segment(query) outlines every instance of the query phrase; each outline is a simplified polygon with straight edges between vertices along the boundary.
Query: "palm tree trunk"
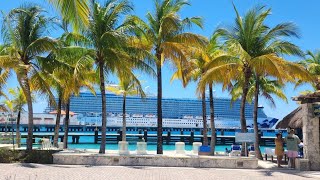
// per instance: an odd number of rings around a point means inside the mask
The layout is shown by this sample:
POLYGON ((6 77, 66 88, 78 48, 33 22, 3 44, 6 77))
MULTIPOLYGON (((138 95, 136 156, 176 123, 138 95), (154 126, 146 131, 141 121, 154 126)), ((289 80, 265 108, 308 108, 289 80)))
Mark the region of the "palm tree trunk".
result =
POLYGON ((259 77, 257 74, 256 79, 255 86, 254 103, 254 110, 253 117, 254 127, 255 141, 254 146, 256 157, 261 160, 263 159, 262 157, 260 148, 259 143, 258 125, 257 122, 258 106, 259 89, 259 77))
MULTIPOLYGON (((249 80, 251 75, 251 71, 247 69, 245 69, 244 72, 245 80, 244 78, 244 83, 242 88, 243 92, 241 99, 240 111, 240 115, 241 131, 242 133, 246 133, 247 131, 245 115, 245 108, 246 102, 249 86, 249 80)), ((245 154, 245 149, 247 149, 243 147, 245 147, 245 143, 242 143, 242 147, 241 154, 243 157, 245 154)))
POLYGON ((58 149, 58 144, 59 132, 60 126, 61 110, 61 94, 59 91, 59 96, 58 100, 57 111, 56 122, 54 134, 54 142, 53 140, 54 147, 57 147, 58 149))
POLYGON ((19 149, 21 145, 21 143, 20 138, 21 140, 20 129, 20 123, 21 115, 21 111, 19 110, 18 112, 16 126, 16 142, 18 146, 19 149))
POLYGON ((66 114, 65 119, 64 132, 63 147, 65 149, 67 149, 68 145, 68 132, 69 122, 70 106, 70 97, 69 97, 66 104, 66 110, 65 108, 66 114))
POLYGON ((122 137, 122 141, 126 141, 126 95, 124 95, 123 98, 123 128, 122 137))
POLYGON ((206 113, 206 107, 205 92, 205 88, 202 93, 202 108, 203 124, 203 145, 206 146, 208 145, 207 128, 207 124, 206 113))
POLYGON ((27 146, 26 150, 29 151, 33 150, 32 149, 33 141, 33 109, 31 93, 29 82, 27 75, 27 72, 26 72, 22 82, 24 94, 26 98, 27 102, 28 110, 28 131, 27 142, 27 146))
POLYGON ((161 59, 161 53, 157 51, 156 53, 157 59, 157 86, 158 90, 157 101, 157 128, 158 126, 157 133, 157 154, 163 154, 162 137, 163 130, 162 127, 162 84, 161 59))
POLYGON ((102 61, 99 61, 99 65, 100 79, 100 88, 102 103, 102 119, 101 136, 101 143, 99 153, 101 154, 105 154, 106 138, 106 123, 107 119, 106 114, 106 102, 105 85, 104 69, 104 65, 102 61))
POLYGON ((216 139, 216 133, 214 117, 214 105, 213 92, 212 83, 209 84, 209 89, 210 105, 210 118, 211 138, 210 147, 211 151, 211 155, 214 155, 215 151, 216 139))

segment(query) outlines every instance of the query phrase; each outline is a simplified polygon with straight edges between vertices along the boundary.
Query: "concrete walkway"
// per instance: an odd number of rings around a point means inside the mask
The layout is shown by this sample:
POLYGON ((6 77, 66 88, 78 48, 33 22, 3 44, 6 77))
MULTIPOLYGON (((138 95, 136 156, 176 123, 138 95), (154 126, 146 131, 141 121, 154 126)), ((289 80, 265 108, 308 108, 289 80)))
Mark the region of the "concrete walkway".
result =
POLYGON ((183 180, 202 179, 208 180, 215 179, 246 179, 244 180, 253 179, 287 179, 291 180, 300 179, 320 179, 320 172, 302 172, 284 169, 259 169, 255 170, 239 169, 227 169, 205 168, 180 168, 158 167, 125 167, 99 166, 91 167, 93 166, 57 165, 24 164, 0 164, 0 180, 61 180, 63 179, 74 180, 82 179, 86 180, 95 179, 130 180, 137 180, 135 179, 144 180, 174 180, 179 179, 183 180))

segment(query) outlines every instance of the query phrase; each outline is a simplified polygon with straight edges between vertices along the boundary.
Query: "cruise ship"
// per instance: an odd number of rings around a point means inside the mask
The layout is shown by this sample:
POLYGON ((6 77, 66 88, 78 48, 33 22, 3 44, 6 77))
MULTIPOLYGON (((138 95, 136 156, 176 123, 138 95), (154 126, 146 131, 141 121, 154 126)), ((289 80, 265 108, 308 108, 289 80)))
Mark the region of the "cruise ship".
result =
MULTIPOLYGON (((163 106, 163 127, 174 128, 203 128, 202 111, 202 103, 200 99, 174 98, 163 98, 162 102, 163 106)), ((126 103, 126 117, 127 127, 157 127, 157 98, 153 96, 149 96, 143 99, 137 96, 128 96, 126 103)), ((72 96, 70 103, 70 110, 77 114, 78 123, 82 125, 95 126, 101 126, 101 94, 94 95, 88 92, 83 92, 78 96, 72 96)), ((229 129, 240 128, 240 100, 232 102, 230 99, 224 98, 214 98, 215 114, 215 122, 216 128, 224 128, 229 129)), ((111 93, 107 93, 107 127, 121 127, 123 118, 122 109, 123 96, 116 95, 111 93)), ((269 117, 263 112, 263 107, 259 107, 258 112, 258 123, 261 128, 270 128, 279 120, 275 118, 269 117)), ((246 112, 245 114, 248 128, 253 127, 253 104, 246 104, 246 112)), ((208 126, 210 126, 210 114, 209 100, 206 100, 206 108, 208 126)), ((48 112, 54 110, 51 106, 45 109, 48 112)))

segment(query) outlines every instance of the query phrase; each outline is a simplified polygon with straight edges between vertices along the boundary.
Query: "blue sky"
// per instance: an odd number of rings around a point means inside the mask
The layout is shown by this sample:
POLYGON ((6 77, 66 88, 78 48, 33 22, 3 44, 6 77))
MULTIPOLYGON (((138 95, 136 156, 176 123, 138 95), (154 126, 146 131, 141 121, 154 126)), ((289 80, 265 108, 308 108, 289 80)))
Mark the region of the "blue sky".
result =
MULTIPOLYGON (((266 21, 270 27, 282 22, 294 22, 300 29, 301 39, 292 39, 292 42, 298 45, 304 50, 314 50, 319 49, 320 45, 320 20, 319 22, 320 12, 318 9, 320 6, 320 0, 309 0, 307 1, 295 0, 233 0, 241 15, 251 8, 257 5, 264 5, 272 9, 272 14, 266 21)), ((204 18, 205 25, 203 30, 198 28, 192 29, 192 32, 201 34, 205 36, 210 36, 216 27, 220 25, 227 24, 231 25, 234 21, 235 15, 231 0, 190 0, 191 5, 184 8, 181 13, 181 17, 200 16, 204 18)), ((275 117, 280 119, 293 110, 298 106, 296 102, 291 101, 291 97, 298 95, 303 90, 311 89, 310 85, 305 85, 295 89, 293 85, 288 84, 284 90, 288 100, 288 104, 276 98, 276 108, 271 108, 267 102, 263 99, 260 100, 259 104, 263 105, 265 111, 268 116, 275 117)), ((170 84, 170 79, 174 69, 168 62, 163 69, 163 97, 186 98, 197 98, 195 93, 196 83, 191 83, 187 88, 183 88, 180 82, 176 80, 170 84)), ((54 9, 46 4, 44 0, 24 1, 26 0, 0 0, 0 6, 2 11, 7 12, 11 9, 16 7, 25 2, 31 2, 36 3, 49 10, 49 14, 54 14, 54 9)), ((143 18, 148 11, 153 11, 153 0, 130 0, 134 5, 135 9, 133 13, 143 18)), ((143 82, 143 86, 148 87, 149 92, 156 94, 156 79, 141 74, 140 78, 143 82)), ((47 104, 45 99, 39 98, 34 108, 34 112, 42 112, 47 104)), ((221 86, 217 85, 215 88, 215 97, 229 97, 228 92, 221 92, 221 86)), ((14 87, 18 85, 13 75, 8 84, 8 87, 14 87)), ((290 57, 291 62, 301 60, 294 57, 290 57)), ((52 32, 51 36, 58 37, 58 33, 52 32)), ((99 2, 105 2, 101 0, 99 2)))

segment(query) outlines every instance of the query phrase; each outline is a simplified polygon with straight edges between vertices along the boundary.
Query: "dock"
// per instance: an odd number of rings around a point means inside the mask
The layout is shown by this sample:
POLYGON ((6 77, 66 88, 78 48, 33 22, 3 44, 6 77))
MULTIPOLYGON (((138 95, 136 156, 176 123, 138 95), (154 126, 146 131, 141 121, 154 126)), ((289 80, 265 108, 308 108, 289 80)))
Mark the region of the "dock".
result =
MULTIPOLYGON (((192 145, 193 142, 203 142, 203 133, 201 129, 175 129, 172 132, 171 129, 164 129, 162 136, 163 144, 173 144, 176 142, 184 142, 188 144, 192 145)), ((101 131, 100 127, 88 127, 69 127, 68 139, 74 144, 86 144, 90 143, 97 144, 101 142, 101 131), (84 139, 88 137, 90 137, 91 142, 84 142, 80 140, 84 139)), ((134 142, 143 141, 156 144, 157 142, 157 135, 155 129, 145 128, 144 130, 141 128, 137 128, 135 129, 127 129, 126 137, 128 142, 134 142)), ((231 130, 217 129, 216 134, 216 145, 229 145, 235 143, 235 134, 236 130, 231 130)), ((108 128, 106 135, 106 141, 109 143, 116 143, 122 140, 122 133, 121 128, 108 128)), ((37 138, 49 138, 53 140, 54 134, 54 128, 50 127, 46 127, 33 132, 34 144, 37 138)), ((268 146, 274 146, 274 136, 269 136, 267 135, 263 136, 263 131, 260 134, 260 139, 261 145, 268 146)), ((27 129, 22 126, 21 139, 27 138, 27 129)), ((62 126, 59 133, 59 138, 62 143, 64 135, 62 126)), ((15 136, 15 129, 8 128, 6 132, 8 132, 12 136, 11 132, 13 132, 13 136, 15 136)), ((209 144, 211 139, 211 134, 210 131, 207 136, 209 144)), ((2 130, 0 127, 0 131, 2 130)))

